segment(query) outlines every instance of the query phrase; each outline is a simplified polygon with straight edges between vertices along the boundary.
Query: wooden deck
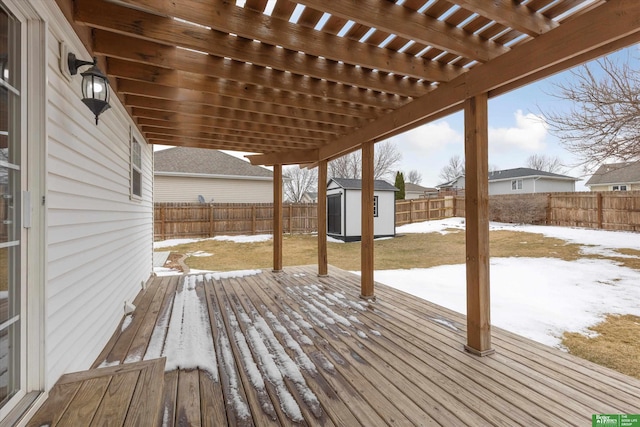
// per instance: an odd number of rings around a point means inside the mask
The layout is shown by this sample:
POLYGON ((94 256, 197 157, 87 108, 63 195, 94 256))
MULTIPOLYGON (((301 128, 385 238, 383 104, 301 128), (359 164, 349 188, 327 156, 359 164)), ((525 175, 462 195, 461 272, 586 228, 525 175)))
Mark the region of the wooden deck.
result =
POLYGON ((137 308, 129 325, 115 334, 93 367, 166 356, 163 403, 158 425, 177 426, 264 425, 327 425, 346 426, 415 425, 476 426, 591 425, 591 414, 640 413, 640 381, 494 327, 494 355, 482 358, 465 353, 465 316, 382 285, 376 285, 376 302, 359 300, 359 277, 332 267, 329 277, 317 278, 315 267, 295 267, 279 273, 266 272, 237 278, 218 278, 198 276, 178 276, 153 279, 136 300, 137 308), (208 326, 200 331, 192 323, 208 326))

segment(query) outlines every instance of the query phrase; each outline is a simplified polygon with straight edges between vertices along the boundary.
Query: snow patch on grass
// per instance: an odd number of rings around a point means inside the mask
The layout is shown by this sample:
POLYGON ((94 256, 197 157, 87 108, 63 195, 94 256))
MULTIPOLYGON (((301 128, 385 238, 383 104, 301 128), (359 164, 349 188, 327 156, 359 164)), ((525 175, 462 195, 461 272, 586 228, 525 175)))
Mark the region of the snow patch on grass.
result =
MULTIPOLYGON (((640 315, 640 272, 618 265, 610 260, 584 259, 570 262, 554 258, 491 258, 490 280, 491 286, 491 312, 492 324, 550 346, 559 347, 564 331, 588 333, 588 327, 604 321, 605 314, 629 314, 640 315)), ((375 280, 461 313, 466 314, 466 271, 464 264, 420 269, 375 271, 375 280)))

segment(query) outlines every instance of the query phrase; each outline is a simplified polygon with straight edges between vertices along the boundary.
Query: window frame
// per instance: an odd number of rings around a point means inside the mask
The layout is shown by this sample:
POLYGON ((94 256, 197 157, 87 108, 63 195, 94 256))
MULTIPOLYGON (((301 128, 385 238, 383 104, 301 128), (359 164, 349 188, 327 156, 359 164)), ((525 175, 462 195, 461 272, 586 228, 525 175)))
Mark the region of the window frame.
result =
POLYGON ((130 142, 130 199, 138 201, 142 200, 142 185, 143 181, 142 164, 142 146, 137 137, 131 131, 130 142), (135 192, 136 176, 137 172, 139 179, 139 194, 135 192), (136 151, 136 146, 137 148, 137 154, 136 151))
POLYGON ((612 191, 628 191, 627 185, 625 184, 620 184, 616 185, 612 185, 612 191))
POLYGON ((373 215, 374 217, 378 217, 378 206, 379 208, 378 201, 378 196, 374 196, 373 207, 373 215))
POLYGON ((523 179, 513 179, 515 180, 511 180, 511 190, 514 191, 522 190, 523 188, 523 179))

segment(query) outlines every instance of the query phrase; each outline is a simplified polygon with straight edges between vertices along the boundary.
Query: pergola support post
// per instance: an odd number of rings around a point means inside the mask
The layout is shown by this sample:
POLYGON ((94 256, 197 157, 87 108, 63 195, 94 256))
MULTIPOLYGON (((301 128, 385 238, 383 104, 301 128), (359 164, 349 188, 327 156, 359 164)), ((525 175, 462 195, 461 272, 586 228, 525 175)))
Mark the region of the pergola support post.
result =
POLYGON ((278 272, 282 271, 283 234, 283 212, 282 165, 277 163, 273 168, 273 271, 278 272))
POLYGON ((328 275, 327 238, 327 198, 326 194, 327 180, 327 174, 328 160, 321 160, 318 165, 318 191, 317 214, 317 225, 318 233, 317 237, 318 249, 318 276, 322 277, 328 275))
POLYGON ((362 174, 361 209, 361 298, 366 299, 370 299, 374 298, 374 282, 373 278, 374 260, 374 157, 374 142, 370 141, 362 144, 362 174))
POLYGON ((465 180, 466 220, 466 269, 467 291, 467 344, 464 348, 471 353, 480 356, 485 356, 494 352, 491 346, 489 253, 488 176, 488 94, 484 93, 465 100, 464 109, 465 135, 465 180))

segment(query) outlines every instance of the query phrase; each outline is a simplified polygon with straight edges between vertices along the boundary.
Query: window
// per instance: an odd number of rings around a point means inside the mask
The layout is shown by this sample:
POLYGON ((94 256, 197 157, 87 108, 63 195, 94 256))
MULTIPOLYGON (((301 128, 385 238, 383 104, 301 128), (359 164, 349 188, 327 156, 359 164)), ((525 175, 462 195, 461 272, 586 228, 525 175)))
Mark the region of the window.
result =
POLYGON ((137 199, 141 198, 142 194, 142 169, 141 150, 141 146, 139 142, 133 137, 131 139, 131 197, 137 199))
POLYGON ((378 217, 378 196, 374 196, 373 211, 373 215, 374 217, 378 217))
POLYGON ((521 179, 517 179, 519 180, 512 180, 511 183, 511 189, 514 191, 518 190, 522 190, 523 186, 523 180, 521 179))
POLYGON ((7 403, 23 387, 20 382, 21 362, 24 356, 21 352, 23 337, 21 333, 22 314, 21 309, 21 276, 23 261, 21 257, 22 236, 21 208, 23 165, 24 161, 21 157, 22 138, 20 134, 22 97, 20 77, 21 73, 20 44, 20 21, 0 3, 0 58, 2 58, 2 71, 0 75, 0 308, 0 385, 0 407, 4 407, 7 403))
POLYGON ((615 191, 627 191, 627 185, 614 185, 613 187, 612 185, 612 190, 615 191))

